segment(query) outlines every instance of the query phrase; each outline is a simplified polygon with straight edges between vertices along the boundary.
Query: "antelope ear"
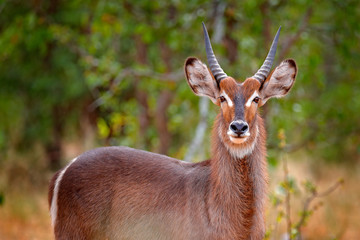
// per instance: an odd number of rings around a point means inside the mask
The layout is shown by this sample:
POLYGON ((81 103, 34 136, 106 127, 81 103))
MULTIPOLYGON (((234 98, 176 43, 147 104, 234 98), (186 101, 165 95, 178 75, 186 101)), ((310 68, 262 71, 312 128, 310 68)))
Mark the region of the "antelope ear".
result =
POLYGON ((260 88, 261 103, 260 106, 264 105, 268 99, 274 97, 279 98, 285 96, 290 90, 294 84, 297 73, 297 69, 296 62, 292 59, 287 59, 281 62, 264 82, 260 88))
POLYGON ((186 60, 185 65, 185 74, 189 85, 194 93, 199 96, 206 96, 210 98, 212 102, 218 105, 217 99, 219 95, 219 90, 216 81, 208 69, 206 65, 196 58, 191 57, 186 60))

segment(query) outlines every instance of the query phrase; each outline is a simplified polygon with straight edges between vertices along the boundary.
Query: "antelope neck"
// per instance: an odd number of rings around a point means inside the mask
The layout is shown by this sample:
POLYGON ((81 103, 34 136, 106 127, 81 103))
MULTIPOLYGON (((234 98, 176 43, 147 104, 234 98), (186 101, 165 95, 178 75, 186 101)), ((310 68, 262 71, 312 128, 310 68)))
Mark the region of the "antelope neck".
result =
MULTIPOLYGON (((218 128, 221 124, 218 120, 215 124, 213 134, 213 147, 211 169, 211 183, 213 191, 210 195, 210 201, 213 201, 215 206, 214 215, 210 216, 212 224, 216 221, 228 222, 228 224, 237 223, 244 223, 233 230, 239 233, 243 233, 250 234, 250 230, 253 223, 253 218, 256 213, 256 209, 261 195, 259 194, 266 185, 263 181, 258 181, 257 165, 261 165, 264 158, 264 154, 261 150, 264 146, 262 137, 266 136, 257 131, 257 136, 253 138, 249 145, 254 145, 249 153, 240 158, 231 153, 223 140, 218 128), (233 209, 241 209, 237 212, 234 212, 233 209)), ((263 129, 261 125, 255 127, 263 129)))

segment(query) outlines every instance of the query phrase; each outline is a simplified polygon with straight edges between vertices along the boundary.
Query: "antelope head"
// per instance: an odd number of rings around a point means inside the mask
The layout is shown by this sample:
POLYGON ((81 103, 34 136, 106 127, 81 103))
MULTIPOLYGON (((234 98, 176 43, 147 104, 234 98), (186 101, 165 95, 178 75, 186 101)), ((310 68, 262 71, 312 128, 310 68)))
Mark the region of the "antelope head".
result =
POLYGON ((188 84, 196 95, 209 97, 213 103, 221 107, 220 115, 218 119, 218 131, 221 138, 227 147, 238 147, 254 141, 259 131, 258 121, 258 109, 266 103, 268 99, 275 97, 279 98, 285 96, 293 86, 297 72, 297 67, 295 61, 291 59, 284 60, 270 73, 275 55, 280 31, 280 27, 273 41, 269 52, 263 64, 257 72, 252 77, 248 78, 244 81, 237 81, 225 73, 220 66, 213 52, 208 34, 204 23, 203 27, 207 57, 209 68, 199 60, 193 57, 188 58, 185 63, 185 72, 188 84))

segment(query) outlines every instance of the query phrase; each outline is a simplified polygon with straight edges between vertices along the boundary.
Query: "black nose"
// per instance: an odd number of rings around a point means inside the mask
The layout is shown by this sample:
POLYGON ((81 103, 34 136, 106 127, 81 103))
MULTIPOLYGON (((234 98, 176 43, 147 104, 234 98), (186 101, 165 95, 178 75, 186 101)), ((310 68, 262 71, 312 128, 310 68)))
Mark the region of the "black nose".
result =
POLYGON ((236 134, 241 135, 247 132, 249 128, 249 127, 247 123, 242 121, 233 121, 230 125, 230 129, 236 134))

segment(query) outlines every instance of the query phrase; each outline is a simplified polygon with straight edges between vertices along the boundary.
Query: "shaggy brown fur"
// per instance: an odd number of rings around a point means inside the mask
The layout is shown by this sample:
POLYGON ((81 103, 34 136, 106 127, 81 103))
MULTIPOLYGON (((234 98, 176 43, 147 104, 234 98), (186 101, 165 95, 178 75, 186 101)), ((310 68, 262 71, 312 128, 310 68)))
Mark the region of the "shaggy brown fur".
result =
POLYGON ((243 106, 256 90, 263 97, 279 96, 285 89, 289 90, 295 78, 292 62, 285 62, 288 68, 281 67, 281 73, 275 71, 272 75, 276 77, 274 84, 271 75, 266 82, 267 86, 261 86, 256 79, 248 79, 241 84, 229 77, 216 84, 211 74, 199 60, 192 58, 187 61, 185 68, 188 83, 196 94, 209 96, 221 109, 215 120, 211 141, 212 159, 198 163, 186 163, 166 156, 126 147, 108 147, 91 150, 81 155, 64 169, 55 174, 49 186, 49 203, 54 223, 54 231, 56 240, 69 239, 108 239, 177 240, 200 239, 214 240, 249 239, 262 239, 265 233, 264 212, 267 192, 266 149, 265 145, 266 135, 263 121, 259 115, 257 103, 253 103, 247 107, 243 106), (236 119, 236 111, 248 123, 250 136, 246 137, 242 143, 233 143, 228 135, 229 124, 236 119), (225 103, 220 103, 218 98, 224 90, 234 102, 235 106, 229 106, 225 103), (281 81, 287 84, 284 89, 281 81))

